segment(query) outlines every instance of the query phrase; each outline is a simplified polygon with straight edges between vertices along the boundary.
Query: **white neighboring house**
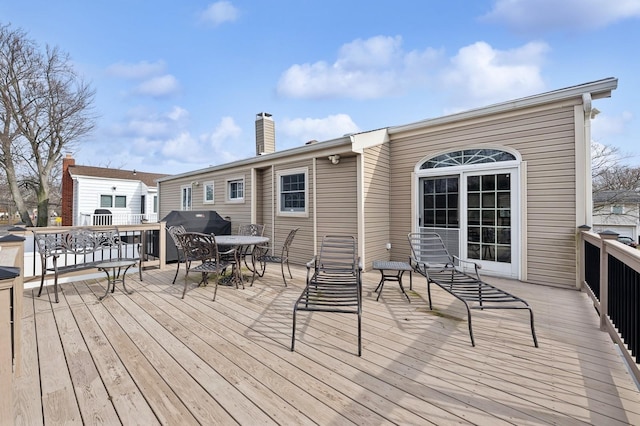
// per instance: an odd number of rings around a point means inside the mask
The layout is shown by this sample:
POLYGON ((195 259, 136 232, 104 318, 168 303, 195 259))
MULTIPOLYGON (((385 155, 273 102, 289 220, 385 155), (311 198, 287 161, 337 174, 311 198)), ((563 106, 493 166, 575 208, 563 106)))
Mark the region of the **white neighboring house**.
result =
POLYGON ((619 190, 617 191, 610 190, 594 192, 593 197, 593 232, 612 231, 617 233, 621 236, 627 236, 633 238, 637 243, 640 232, 640 190, 633 191, 625 190, 619 190))
POLYGON ((62 200, 62 225, 80 226, 91 225, 113 225, 136 224, 146 221, 151 222, 158 222, 158 197, 156 180, 168 175, 127 170, 77 165, 71 155, 63 159, 62 200))

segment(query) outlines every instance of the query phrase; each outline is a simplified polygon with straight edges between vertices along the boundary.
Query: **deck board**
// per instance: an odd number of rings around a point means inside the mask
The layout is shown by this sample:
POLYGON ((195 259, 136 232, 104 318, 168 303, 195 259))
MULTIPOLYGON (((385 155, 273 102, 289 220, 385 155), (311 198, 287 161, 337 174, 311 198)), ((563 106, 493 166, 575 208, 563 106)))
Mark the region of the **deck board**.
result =
POLYGON ((186 299, 181 299, 184 269, 175 285, 171 284, 175 269, 145 271, 143 283, 133 273, 126 276, 131 295, 123 293, 120 286, 101 303, 96 299, 105 292, 105 280, 91 278, 61 285, 60 304, 51 303, 48 292, 37 298, 37 289, 24 291, 23 346, 23 373, 13 384, 15 424, 280 424, 416 424, 611 425, 640 424, 640 393, 607 334, 599 330, 599 321, 585 293, 492 278, 492 282, 527 300, 534 309, 539 348, 534 347, 526 311, 476 311, 472 312, 476 348, 470 345, 465 311, 461 304, 439 289, 432 290, 434 310, 429 310, 424 279, 415 276, 409 303, 396 285, 388 284, 377 302, 378 272, 364 273, 362 357, 357 356, 356 316, 324 313, 301 313, 298 318, 295 353, 290 352, 293 301, 301 292, 306 270, 293 267, 294 279, 284 288, 278 268, 271 268, 264 277, 244 289, 221 286, 213 303, 213 285, 197 287, 196 277, 190 278, 186 299))

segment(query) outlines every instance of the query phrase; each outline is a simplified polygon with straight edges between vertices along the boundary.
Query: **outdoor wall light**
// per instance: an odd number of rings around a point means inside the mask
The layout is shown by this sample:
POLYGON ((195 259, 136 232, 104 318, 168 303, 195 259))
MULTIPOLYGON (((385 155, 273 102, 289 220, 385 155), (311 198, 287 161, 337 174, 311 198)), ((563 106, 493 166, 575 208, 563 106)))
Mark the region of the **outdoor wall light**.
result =
POLYGON ((111 189, 114 191, 118 190, 117 189, 116 185, 115 187, 114 185, 111 189))
POLYGON ((194 181, 190 183, 194 186, 198 186, 201 184, 197 181, 194 181))
POLYGON ((340 159, 340 155, 339 155, 335 154, 337 155, 332 155, 328 156, 329 161, 333 164, 336 165, 339 163, 340 159))

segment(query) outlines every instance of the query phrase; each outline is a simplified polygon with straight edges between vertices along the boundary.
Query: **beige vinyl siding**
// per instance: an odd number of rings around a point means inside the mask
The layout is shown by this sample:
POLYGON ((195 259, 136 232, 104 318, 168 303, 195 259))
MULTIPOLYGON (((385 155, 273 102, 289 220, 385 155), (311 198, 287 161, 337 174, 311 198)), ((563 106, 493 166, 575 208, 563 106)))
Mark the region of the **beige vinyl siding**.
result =
POLYGON ((411 217, 411 175, 415 166, 425 158, 444 152, 485 146, 498 147, 509 147, 517 150, 527 164, 527 196, 525 209, 527 229, 521 231, 527 233, 525 250, 528 257, 527 281, 571 287, 575 285, 576 252, 575 247, 575 208, 576 198, 574 132, 574 109, 571 103, 560 105, 533 108, 495 116, 482 122, 458 123, 431 129, 424 129, 420 134, 406 135, 392 134, 391 179, 391 231, 393 247, 392 258, 399 260, 406 259, 409 254, 406 235, 414 221, 411 217))
POLYGON ((358 233, 357 226, 357 174, 356 157, 341 157, 339 164, 333 165, 325 158, 317 159, 317 174, 316 193, 317 201, 316 212, 317 216, 318 248, 322 239, 325 235, 352 235, 357 237, 358 233))
POLYGON ((172 211, 181 209, 181 186, 188 184, 192 180, 178 181, 170 180, 172 181, 160 182, 158 184, 159 198, 158 213, 159 221, 172 211))
POLYGON ((364 161, 363 186, 364 208, 365 260, 365 269, 369 269, 373 260, 388 260, 390 252, 386 250, 386 245, 390 240, 390 225, 389 221, 390 213, 389 199, 390 195, 389 181, 390 175, 390 160, 389 143, 365 149, 363 156, 364 161))
POLYGON ((269 233, 273 246, 279 250, 292 229, 299 228, 290 250, 290 263, 299 265, 303 265, 310 261, 314 254, 313 235, 313 159, 306 159, 288 163, 282 163, 273 168, 273 174, 270 168, 263 172, 263 215, 266 227, 265 234, 269 233), (279 182, 274 178, 279 171, 307 168, 307 185, 309 193, 307 195, 307 210, 308 214, 306 217, 296 216, 279 215, 277 210, 279 191, 279 182))

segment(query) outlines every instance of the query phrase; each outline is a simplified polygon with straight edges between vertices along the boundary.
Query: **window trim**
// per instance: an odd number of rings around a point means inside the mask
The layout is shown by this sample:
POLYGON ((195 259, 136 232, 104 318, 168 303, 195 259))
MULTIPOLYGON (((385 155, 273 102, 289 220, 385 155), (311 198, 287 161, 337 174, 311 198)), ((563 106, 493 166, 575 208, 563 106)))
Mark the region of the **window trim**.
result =
POLYGON ((187 185, 182 185, 180 188, 180 211, 188 211, 192 210, 193 204, 193 196, 192 185, 190 184, 185 184, 187 185), (184 194, 185 190, 189 192, 189 205, 184 204, 184 194))
POLYGON ((226 202, 231 203, 243 203, 245 199, 246 188, 244 175, 240 177, 235 177, 226 179, 225 190, 226 188, 226 202), (242 197, 234 198, 230 197, 231 193, 230 188, 231 183, 235 182, 242 182, 242 197))
POLYGON ((128 202, 127 200, 127 196, 125 195, 109 194, 100 193, 102 194, 99 194, 99 208, 106 209, 127 209, 128 202), (118 199, 119 198, 124 198, 124 207, 120 207, 116 206, 116 199, 118 199), (102 202, 103 198, 108 198, 106 197, 110 198, 111 202, 109 206, 103 206, 102 202))
POLYGON ((203 183, 203 204, 215 204, 215 182, 213 181, 207 181, 203 183), (207 199, 207 186, 211 186, 212 199, 207 199))
POLYGON ((277 194, 276 198, 277 202, 276 211, 276 216, 293 217, 309 217, 309 167, 299 167, 301 168, 285 169, 276 171, 276 176, 277 194), (282 186, 281 178, 284 176, 296 175, 298 174, 304 174, 305 179, 304 188, 304 193, 305 207, 303 211, 286 211, 282 210, 281 202, 282 186))

